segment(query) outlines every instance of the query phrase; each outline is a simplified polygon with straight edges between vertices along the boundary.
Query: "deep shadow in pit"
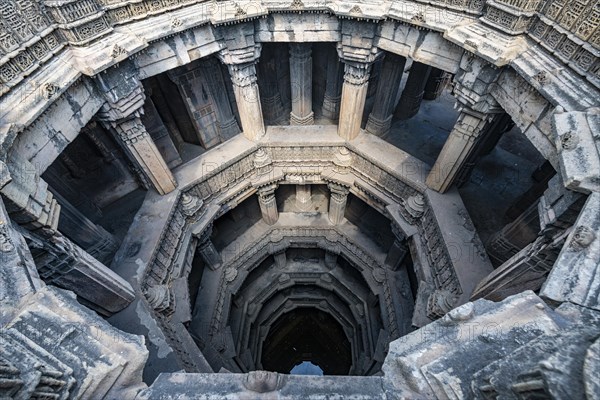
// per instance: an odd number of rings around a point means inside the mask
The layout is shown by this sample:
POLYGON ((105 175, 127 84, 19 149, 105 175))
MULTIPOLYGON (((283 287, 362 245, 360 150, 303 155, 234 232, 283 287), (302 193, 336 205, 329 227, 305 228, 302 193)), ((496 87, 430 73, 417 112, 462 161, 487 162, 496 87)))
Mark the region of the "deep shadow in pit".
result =
POLYGON ((340 324, 328 314, 320 310, 309 308, 299 308, 283 315, 273 324, 263 345, 262 361, 263 369, 288 374, 298 364, 307 361, 317 366, 323 371, 323 375, 348 375, 352 363, 351 346, 340 324))

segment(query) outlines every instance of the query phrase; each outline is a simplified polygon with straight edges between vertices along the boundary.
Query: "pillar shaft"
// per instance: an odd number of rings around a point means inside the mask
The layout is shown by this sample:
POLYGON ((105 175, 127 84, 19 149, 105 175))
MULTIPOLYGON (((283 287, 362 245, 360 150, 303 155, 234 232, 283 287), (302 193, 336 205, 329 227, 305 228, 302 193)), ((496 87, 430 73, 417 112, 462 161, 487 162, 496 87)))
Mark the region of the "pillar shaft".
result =
POLYGON ((233 112, 222 73, 220 62, 214 58, 209 58, 201 64, 202 70, 205 74, 206 79, 215 108, 221 140, 225 141, 240 133, 240 130, 233 112))
POLYGON ((278 219, 278 211, 276 202, 275 191, 278 185, 269 185, 264 187, 259 188, 257 193, 260 207, 263 219, 267 224, 272 225, 276 223, 278 219))
POLYGON ((148 97, 144 105, 144 113, 142 117, 142 122, 167 164, 171 168, 176 167, 182 163, 182 160, 176 147, 151 98, 148 97))
POLYGON ((357 137, 360 132, 363 112, 365 105, 368 87, 369 74, 371 63, 345 63, 345 70, 341 101, 340 118, 338 128, 338 135, 347 140, 351 140, 357 137))
POLYGON ((139 113, 135 113, 130 118, 122 120, 111 122, 111 126, 134 164, 138 167, 153 186, 160 194, 165 194, 174 190, 176 186, 176 181, 170 170, 155 144, 141 121, 139 113))
POLYGON ((312 207, 311 188, 311 184, 297 184, 296 187, 296 207, 301 211, 309 211, 312 207))
POLYGON ((114 236, 101 227, 90 220, 68 201, 58 193, 54 192, 54 195, 61 207, 61 213, 58 227, 61 233, 65 235, 93 257, 103 263, 110 263, 119 246, 114 236))
POLYGON ((328 216, 330 221, 334 224, 340 224, 344 218, 347 201, 349 190, 345 186, 333 183, 329 183, 329 187, 331 194, 329 205, 329 211, 328 216))
POLYGON ((49 284, 54 284, 74 292, 86 303, 96 310, 105 315, 110 315, 123 309, 135 298, 131 285, 122 278, 57 231, 50 237, 39 237, 32 233, 24 231, 24 234, 28 241, 30 248, 35 249, 35 261, 42 279, 49 284))
POLYGON ((500 265, 516 254, 527 245, 535 240, 540 229, 540 225, 538 209, 538 202, 536 202, 517 218, 512 222, 508 224, 493 236, 489 240, 486 247, 491 261, 495 267, 500 265))
POLYGON ((290 66, 291 84, 292 110, 290 116, 290 121, 291 125, 310 125, 314 123, 314 114, 312 108, 312 55, 311 45, 306 43, 292 43, 290 46, 290 66))
POLYGON ((387 53, 383 61, 381 76, 379 80, 375 102, 373 109, 369 117, 366 127, 366 131, 377 136, 383 136, 388 132, 391 126, 394 108, 398 93, 400 84, 404 69, 406 58, 392 53, 387 53))
POLYGON ((322 109, 322 113, 324 117, 332 121, 337 121, 339 118, 342 88, 344 79, 343 77, 344 73, 343 63, 341 62, 335 49, 333 49, 328 53, 327 64, 327 72, 326 85, 322 109))
POLYGON ((386 258, 385 263, 391 270, 397 270, 406 256, 409 252, 409 248, 405 245, 406 237, 399 227, 392 223, 392 232, 394 233, 395 239, 391 246, 389 250, 386 258))
POLYGON ((204 241, 198 244, 198 250, 202 258, 205 263, 210 269, 215 270, 219 268, 222 262, 221 256, 211 240, 209 238, 204 241))
POLYGON ((265 46, 262 51, 261 60, 258 65, 258 79, 260 91, 262 107, 264 114, 265 123, 268 125, 283 125, 287 123, 290 114, 285 105, 280 92, 280 83, 278 79, 278 75, 279 55, 272 46, 265 46))
POLYGON ((280 269, 285 268, 287 261, 286 252, 284 251, 280 251, 280 252, 273 254, 276 266, 280 269))
POLYGON ((423 100, 434 100, 438 98, 442 93, 449 75, 449 74, 440 69, 432 67, 430 73, 424 88, 423 100))
POLYGON ((325 254, 325 265, 330 269, 332 269, 336 267, 337 263, 338 254, 335 253, 330 251, 326 251, 325 254))
POLYGON ((239 133, 239 128, 231 107, 219 61, 213 57, 194 63, 195 67, 179 75, 172 76, 173 80, 177 85, 182 96, 189 115, 195 127, 196 134, 205 148, 209 148, 225 141, 239 133))
POLYGON ((415 61, 412 65, 404 88, 399 102, 394 115, 397 118, 403 120, 411 118, 418 113, 423 96, 425 87, 431 68, 430 66, 415 61))
POLYGON ((217 270, 221 266, 222 260, 221 256, 211 239, 213 228, 212 223, 204 230, 198 238, 197 245, 197 249, 201 257, 206 265, 212 270, 217 270))
POLYGON ((486 126, 486 116, 470 109, 464 108, 460 113, 458 119, 434 165, 426 180, 427 186, 441 193, 446 192, 456 179, 461 168, 471 153, 478 137, 486 126))
POLYGON ((245 137, 251 140, 257 140, 264 135, 265 131, 262 109, 260 101, 260 96, 257 81, 256 70, 254 62, 243 64, 228 64, 229 70, 233 85, 234 93, 240 116, 243 132, 245 137))

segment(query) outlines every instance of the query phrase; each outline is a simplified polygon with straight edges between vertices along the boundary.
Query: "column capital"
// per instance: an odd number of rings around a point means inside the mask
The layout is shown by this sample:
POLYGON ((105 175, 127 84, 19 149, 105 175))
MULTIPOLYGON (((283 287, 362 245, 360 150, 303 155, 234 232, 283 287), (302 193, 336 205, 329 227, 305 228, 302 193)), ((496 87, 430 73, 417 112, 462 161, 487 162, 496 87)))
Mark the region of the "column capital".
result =
POLYGON ((261 53, 262 47, 262 43, 254 43, 246 47, 238 49, 231 49, 226 47, 221 50, 217 55, 221 62, 229 66, 234 65, 252 65, 256 64, 259 60, 261 53))
POLYGON ((344 61, 344 81, 352 85, 359 86, 366 84, 369 80, 372 63, 364 63, 348 62, 344 61))
POLYGON ((113 98, 109 96, 105 96, 107 100, 105 104, 101 108, 97 115, 98 119, 102 122, 107 123, 114 127, 116 123, 129 118, 139 118, 143 113, 143 108, 146 98, 143 86, 140 84, 135 87, 127 94, 117 99, 113 98))
POLYGON ((347 196, 350 192, 350 188, 342 184, 333 182, 329 182, 331 183, 328 183, 328 187, 332 193, 333 194, 334 193, 337 195, 343 196, 347 196))
POLYGON ((198 240, 197 244, 199 248, 205 246, 208 241, 209 241, 213 231, 213 223, 209 223, 205 228, 200 234, 196 236, 198 240))
POLYGON ((280 186, 276 183, 270 183, 272 184, 267 184, 263 186, 258 187, 257 190, 258 195, 261 200, 266 200, 272 196, 274 196, 274 193, 276 189, 280 186))

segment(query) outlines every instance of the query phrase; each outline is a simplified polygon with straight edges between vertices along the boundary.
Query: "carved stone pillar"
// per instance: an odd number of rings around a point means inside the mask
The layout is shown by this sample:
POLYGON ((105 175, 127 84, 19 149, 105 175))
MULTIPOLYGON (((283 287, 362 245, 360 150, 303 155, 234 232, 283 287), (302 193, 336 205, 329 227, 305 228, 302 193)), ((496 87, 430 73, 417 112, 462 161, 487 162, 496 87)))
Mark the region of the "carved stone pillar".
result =
POLYGON ((364 110, 366 100, 371 63, 350 62, 346 61, 345 68, 344 81, 342 91, 340 115, 338 130, 338 135, 347 140, 351 140, 357 137, 360 132, 362 117, 364 110))
POLYGON ((243 132, 245 137, 251 140, 257 140, 263 136, 265 131, 263 116, 257 79, 255 61, 241 64, 227 64, 233 84, 234 93, 239 112, 243 132))
POLYGON ((434 165, 426 180, 427 186, 441 193, 447 191, 457 177, 465 161, 470 155, 479 136, 485 128, 487 123, 487 116, 465 106, 461 111, 457 121, 434 165))
POLYGON ((442 93, 450 76, 451 75, 440 69, 432 67, 430 73, 424 88, 423 100, 434 100, 438 98, 442 93))
POLYGON ((394 235, 395 239, 391 246, 389 250, 386 258, 385 263, 391 270, 397 270, 406 256, 408 254, 409 250, 405 243, 406 241, 406 236, 395 223, 391 223, 392 231, 394 235))
POLYGON ((291 84, 292 110, 290 116, 290 121, 291 125, 312 125, 314 122, 314 114, 312 108, 312 59, 311 54, 312 52, 311 45, 306 43, 292 43, 290 46, 290 68, 291 84))
POLYGON ((212 57, 195 62, 187 71, 176 74, 170 73, 170 77, 177 85, 185 104, 187 110, 201 144, 206 148, 210 148, 229 139, 239 133, 239 128, 231 107, 219 61, 212 57))
POLYGON ((278 211, 276 202, 275 191, 279 185, 276 184, 273 184, 265 186, 259 188, 257 193, 258 195, 259 203, 263 219, 268 225, 272 225, 276 223, 278 219, 278 211))
POLYGON ((341 96, 342 92, 344 68, 343 69, 343 64, 340 60, 336 51, 333 49, 328 53, 327 64, 327 71, 326 86, 322 109, 323 118, 324 117, 332 121, 336 121, 339 119, 341 96))
POLYGON ((218 124, 221 140, 225 141, 240 133, 239 127, 232 109, 225 85, 225 81, 222 74, 221 66, 216 58, 211 57, 203 61, 201 65, 202 70, 205 74, 207 84, 210 89, 211 96, 215 106, 218 120, 218 124))
POLYGON ((100 262, 109 264, 112 258, 119 246, 114 236, 101 227, 90 220, 68 201, 57 193, 53 194, 61 206, 61 213, 58 227, 59 231, 69 238, 100 262))
POLYGON ((296 207, 301 211, 309 211, 312 207, 311 188, 311 184, 296 184, 296 207))
POLYGON ((142 116, 142 122, 168 166, 171 168, 175 167, 181 164, 182 160, 176 147, 151 98, 147 97, 144 107, 144 112, 142 116))
MULTIPOLYGON (((498 301, 526 290, 536 291, 540 289, 548 274, 555 264, 568 237, 572 235, 572 240, 576 240, 580 243, 570 243, 576 246, 586 241, 587 233, 592 233, 592 241, 594 236, 592 230, 586 227, 573 235, 571 231, 585 203, 586 197, 580 193, 573 192, 564 188, 563 182, 556 176, 551 183, 549 188, 540 199, 536 214, 532 210, 523 217, 531 217, 527 214, 539 215, 539 225, 540 231, 535 239, 507 260, 479 283, 472 295, 472 299, 483 298, 498 301)), ((517 235, 514 239, 520 239, 517 235)))
POLYGON ((198 242, 197 249, 203 260, 208 267, 213 270, 217 270, 221 265, 222 261, 221 256, 215 247, 211 239, 212 231, 212 224, 206 228, 198 238, 198 242))
POLYGON ((280 269, 285 268, 287 261, 285 249, 284 249, 277 252, 273 255, 275 262, 276 266, 280 269))
POLYGON ((415 61, 412 65, 403 91, 395 112, 394 116, 401 120, 409 119, 418 113, 423 96, 425 87, 431 68, 430 66, 415 61))
POLYGON ((535 240, 538 234, 540 227, 538 208, 538 201, 512 222, 508 224, 493 236, 489 240, 486 247, 491 261, 495 267, 500 265, 516 254, 527 245, 535 240))
POLYGON ((379 136, 385 135, 389 130, 391 126, 394 108, 398 93, 401 79, 403 74, 406 58, 392 53, 387 53, 383 61, 380 79, 378 85, 375 103, 372 111, 369 117, 365 130, 370 133, 379 136))
POLYGON ((34 233, 23 231, 30 247, 41 278, 48 284, 54 284, 74 292, 86 303, 92 308, 105 315, 110 315, 125 308, 135 297, 131 285, 118 275, 84 251, 78 246, 58 232, 49 237, 41 237, 34 233))
POLYGON ((334 252, 330 251, 326 251, 325 254, 325 264, 327 268, 332 269, 336 267, 337 263, 338 254, 334 252))
POLYGON ((174 190, 177 185, 176 181, 169 168, 146 129, 141 120, 141 110, 135 112, 128 118, 109 122, 107 127, 111 128, 136 167, 140 169, 143 174, 158 192, 159 194, 164 195, 174 190))
POLYGON ((287 124, 289 116, 289 109, 286 114, 286 108, 280 92, 280 86, 278 70, 279 69, 280 59, 278 58, 280 51, 276 51, 283 47, 270 45, 263 48, 261 59, 258 65, 258 79, 260 91, 262 107, 264 114, 265 123, 268 125, 282 125, 287 124))
POLYGON ((331 195, 329 205, 329 211, 328 216, 330 221, 334 224, 339 224, 343 221, 347 202, 347 198, 349 193, 349 189, 345 186, 339 184, 333 183, 329 183, 328 186, 331 192, 331 195))

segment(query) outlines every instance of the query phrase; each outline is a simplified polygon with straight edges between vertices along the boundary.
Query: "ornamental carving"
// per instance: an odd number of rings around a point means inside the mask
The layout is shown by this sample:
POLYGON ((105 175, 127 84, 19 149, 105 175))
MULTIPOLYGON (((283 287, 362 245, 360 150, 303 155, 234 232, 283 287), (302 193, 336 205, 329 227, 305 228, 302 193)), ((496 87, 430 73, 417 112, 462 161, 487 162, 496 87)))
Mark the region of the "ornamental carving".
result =
POLYGON ((243 382, 244 387, 248 390, 253 392, 260 393, 265 393, 272 392, 281 388, 285 384, 282 378, 277 372, 263 371, 252 371, 247 374, 243 382))
POLYGON ((112 51, 111 55, 113 59, 116 59, 122 56, 127 55, 127 51, 122 47, 117 44, 115 44, 112 50, 112 51))
POLYGON ((595 232, 590 228, 586 226, 580 226, 575 229, 570 246, 576 250, 583 249, 589 247, 591 243, 595 240, 596 236, 595 232))

